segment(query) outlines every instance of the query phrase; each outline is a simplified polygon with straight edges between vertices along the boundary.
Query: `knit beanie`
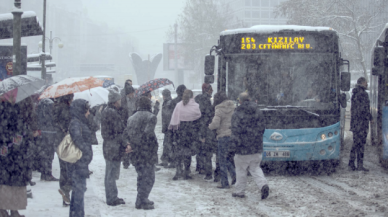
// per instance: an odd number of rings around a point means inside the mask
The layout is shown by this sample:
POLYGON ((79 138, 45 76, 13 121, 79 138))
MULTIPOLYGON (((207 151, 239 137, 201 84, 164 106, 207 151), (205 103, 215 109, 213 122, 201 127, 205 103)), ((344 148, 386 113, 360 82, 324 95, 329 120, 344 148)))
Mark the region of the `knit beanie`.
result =
POLYGON ((176 90, 177 95, 182 97, 185 90, 186 90, 186 86, 184 85, 179 85, 176 90))
POLYGON ((134 88, 130 85, 129 84, 125 86, 125 94, 127 95, 132 93, 135 92, 134 88))
POLYGON ((114 103, 120 100, 121 100, 121 95, 117 92, 113 90, 109 90, 108 101, 108 103, 114 103))

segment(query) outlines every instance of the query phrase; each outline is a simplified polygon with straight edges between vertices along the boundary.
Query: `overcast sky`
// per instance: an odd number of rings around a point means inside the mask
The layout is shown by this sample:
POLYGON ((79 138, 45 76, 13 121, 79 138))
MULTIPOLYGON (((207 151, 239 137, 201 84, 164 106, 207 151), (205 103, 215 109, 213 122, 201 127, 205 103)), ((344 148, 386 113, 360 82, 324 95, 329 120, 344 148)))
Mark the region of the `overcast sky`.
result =
POLYGON ((168 26, 174 24, 178 16, 182 11, 186 1, 184 0, 82 0, 84 6, 87 10, 89 17, 93 20, 101 22, 105 22, 108 26, 120 28, 122 31, 130 33, 129 35, 136 37, 144 54, 150 53, 151 54, 162 53, 163 43, 166 42, 166 33, 168 26))

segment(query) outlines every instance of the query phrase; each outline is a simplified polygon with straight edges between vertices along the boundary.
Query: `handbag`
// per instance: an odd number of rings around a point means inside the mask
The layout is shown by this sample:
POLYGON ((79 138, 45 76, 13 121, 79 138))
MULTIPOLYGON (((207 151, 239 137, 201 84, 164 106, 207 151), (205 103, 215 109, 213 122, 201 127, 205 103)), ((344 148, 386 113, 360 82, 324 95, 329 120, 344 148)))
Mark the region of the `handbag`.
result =
POLYGON ((69 133, 63 138, 63 139, 59 145, 56 152, 57 152, 58 157, 62 160, 66 162, 73 163, 77 162, 82 156, 82 151, 78 148, 75 145, 69 133))

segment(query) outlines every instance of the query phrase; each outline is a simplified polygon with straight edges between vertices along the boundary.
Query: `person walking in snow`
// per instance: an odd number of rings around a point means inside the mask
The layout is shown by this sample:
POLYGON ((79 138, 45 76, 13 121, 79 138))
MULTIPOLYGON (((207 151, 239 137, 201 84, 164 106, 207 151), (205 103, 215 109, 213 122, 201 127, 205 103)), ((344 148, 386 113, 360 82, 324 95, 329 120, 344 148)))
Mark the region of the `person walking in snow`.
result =
POLYGON ((84 195, 86 191, 86 180, 89 176, 89 165, 93 158, 92 141, 92 132, 88 126, 89 107, 88 101, 81 99, 75 99, 71 104, 70 109, 70 113, 72 118, 69 127, 69 133, 75 147, 76 147, 82 152, 82 156, 77 162, 68 164, 68 174, 72 179, 72 189, 70 205, 70 217, 81 217, 85 216, 84 207, 84 195))
POLYGON ((37 159, 36 159, 39 163, 39 169, 41 173, 41 180, 48 181, 60 181, 52 175, 52 163, 54 158, 55 148, 55 140, 56 132, 54 128, 54 118, 53 114, 54 110, 54 102, 50 99, 42 99, 39 103, 37 108, 38 120, 38 125, 41 132, 41 136, 40 136, 37 144, 38 148, 37 153, 37 159))
POLYGON ((228 159, 230 141, 230 137, 232 132, 230 128, 231 128, 231 121, 235 108, 233 101, 229 100, 225 92, 219 92, 214 95, 215 115, 210 125, 209 124, 209 129, 213 130, 217 130, 218 148, 218 155, 220 170, 221 185, 217 186, 219 188, 229 188, 229 184, 227 174, 228 170, 232 178, 232 186, 236 181, 236 175, 234 165, 228 159))
MULTIPOLYGON (((54 126, 56 130, 55 147, 56 149, 68 132, 71 119, 70 108, 71 103, 73 100, 74 94, 70 94, 57 98, 57 102, 54 106, 54 126)), ((71 175, 67 172, 68 163, 59 159, 60 171, 59 185, 60 187, 59 192, 62 196, 63 202, 63 206, 69 206, 70 202, 70 193, 72 186, 71 175)))
POLYGON ((101 134, 104 140, 103 143, 103 153, 106 164, 105 177, 104 183, 105 185, 106 201, 107 205, 112 206, 116 206, 121 204, 125 204, 124 200, 118 197, 118 192, 116 182, 119 178, 121 161, 122 157, 125 153, 128 144, 124 142, 123 134, 125 129, 125 126, 118 112, 120 108, 121 104, 121 97, 119 93, 113 90, 111 90, 108 96, 108 107, 104 109, 102 113, 101 130, 101 134))
POLYGON ((240 106, 237 107, 232 117, 231 127, 232 133, 230 145, 230 151, 236 152, 234 158, 236 169, 236 175, 237 179, 234 192, 231 196, 236 197, 245 197, 245 191, 247 179, 247 170, 250 172, 257 185, 261 190, 261 198, 266 199, 269 194, 269 190, 268 183, 260 166, 263 150, 263 137, 266 126, 266 121, 262 111, 259 110, 256 103, 252 102, 248 93, 244 92, 239 95, 239 100, 240 106))
POLYGON ((189 174, 190 173, 191 157, 196 154, 196 150, 199 142, 199 137, 198 133, 200 125, 199 120, 201 116, 201 112, 199 108, 199 104, 194 101, 193 95, 193 91, 186 89, 183 94, 182 101, 177 104, 172 115, 172 116, 168 130, 169 129, 173 131, 174 143, 173 147, 176 160, 176 173, 172 180, 177 180, 181 177, 184 179, 193 179, 189 174))
POLYGON ((369 129, 369 122, 373 122, 372 116, 370 112, 370 102, 368 94, 365 90, 369 87, 366 79, 364 77, 360 77, 357 81, 357 86, 352 90, 351 105, 351 118, 350 129, 353 133, 353 145, 350 154, 349 165, 349 170, 353 171, 356 170, 368 172, 369 170, 363 166, 364 148, 369 129), (355 162, 357 157, 357 167, 356 169, 355 162))
POLYGON ((163 149, 163 153, 161 157, 161 159, 162 163, 159 165, 165 167, 170 168, 174 167, 174 158, 172 150, 172 131, 168 129, 169 123, 170 123, 172 114, 174 109, 171 104, 172 102, 171 93, 168 89, 164 89, 162 93, 163 98, 162 111, 162 133, 164 134, 163 149))
POLYGON ((157 155, 158 145, 155 131, 155 127, 157 123, 157 117, 151 111, 152 108, 151 101, 148 97, 142 96, 138 101, 138 107, 137 112, 128 119, 125 134, 126 138, 129 142, 130 146, 127 151, 131 153, 130 156, 131 161, 135 168, 137 173, 137 196, 135 204, 135 209, 154 209, 154 202, 148 199, 155 181, 155 164, 157 161, 157 155))

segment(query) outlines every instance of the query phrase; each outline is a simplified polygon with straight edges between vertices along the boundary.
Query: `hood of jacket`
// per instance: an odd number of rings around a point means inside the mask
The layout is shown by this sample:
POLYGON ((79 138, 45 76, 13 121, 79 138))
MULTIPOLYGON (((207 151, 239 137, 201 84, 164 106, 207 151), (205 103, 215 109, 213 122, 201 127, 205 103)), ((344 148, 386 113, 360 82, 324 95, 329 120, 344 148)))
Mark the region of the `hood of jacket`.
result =
POLYGON ((76 118, 83 122, 83 123, 87 125, 88 123, 88 121, 86 117, 85 116, 86 113, 89 108, 89 106, 88 101, 87 101, 83 99, 75 99, 71 104, 70 109, 70 113, 73 118, 76 118))
POLYGON ((233 113, 235 109, 235 106, 232 100, 226 100, 224 101, 215 107, 215 109, 217 109, 223 113, 226 114, 233 113))

